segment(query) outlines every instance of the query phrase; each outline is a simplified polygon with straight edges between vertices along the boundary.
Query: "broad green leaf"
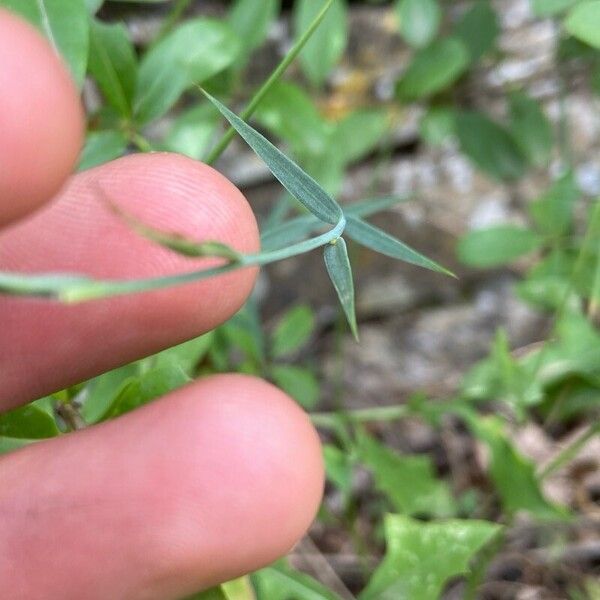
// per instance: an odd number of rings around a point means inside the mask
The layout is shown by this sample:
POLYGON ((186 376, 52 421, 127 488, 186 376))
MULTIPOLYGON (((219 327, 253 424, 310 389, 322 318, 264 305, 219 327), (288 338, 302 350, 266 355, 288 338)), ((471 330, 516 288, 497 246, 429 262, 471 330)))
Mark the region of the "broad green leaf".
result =
POLYGON ((104 0, 85 0, 85 3, 88 10, 91 15, 93 15, 100 9, 104 2, 104 0))
POLYGON ((534 14, 539 17, 544 17, 553 16, 564 11, 579 2, 581 0, 530 0, 534 14))
POLYGON ((138 363, 131 363, 114 370, 110 371, 88 381, 82 391, 81 394, 83 400, 80 412, 86 423, 91 424, 95 423, 103 419, 117 397, 126 385, 132 382, 139 374, 139 367, 138 363))
POLYGON ((308 369, 292 365, 281 365, 277 364, 272 366, 270 372, 274 383, 293 398, 306 409, 313 409, 316 405, 319 399, 320 390, 318 381, 312 371, 308 369))
POLYGON ((500 526, 490 522, 475 520, 453 520, 425 523, 400 515, 388 515, 385 520, 385 533, 387 548, 385 558, 372 577, 366 588, 359 596, 359 600, 438 600, 447 581, 451 578, 468 573, 470 560, 501 530, 500 526))
POLYGON ((411 101, 430 96, 444 90, 455 82, 466 70, 470 61, 469 53, 462 41, 456 38, 448 37, 434 42, 426 48, 418 52, 396 86, 396 92, 399 99, 411 101))
POLYGON ((422 117, 419 125, 420 133, 424 140, 431 145, 440 145, 454 134, 456 129, 455 124, 455 112, 453 108, 441 106, 439 107, 431 107, 422 117))
POLYGON ((335 124, 328 143, 344 166, 363 158, 380 144, 389 127, 389 120, 385 110, 363 109, 354 111, 335 124))
POLYGON ((494 48, 500 29, 496 12, 488 0, 477 0, 464 15, 455 28, 455 34, 463 41, 469 52, 472 61, 475 62, 494 48))
POLYGON ((571 229, 573 217, 572 213, 574 204, 580 195, 572 171, 561 177, 539 198, 528 205, 529 212, 537 227, 542 233, 557 237, 565 234, 571 229))
POLYGON ((196 368, 201 359, 206 355, 213 341, 213 333, 211 332, 170 348, 144 360, 149 362, 154 368, 177 367, 183 371, 189 378, 193 377, 196 368))
POLYGON ((348 236, 358 243, 375 251, 390 257, 452 276, 454 275, 449 271, 435 262, 422 255, 397 239, 376 227, 359 218, 349 215, 346 230, 348 236))
POLYGON ((571 9, 564 22, 564 26, 567 31, 576 38, 593 47, 600 48, 600 0, 593 0, 579 3, 571 9))
POLYGON ((291 309, 282 317, 272 335, 271 348, 272 357, 279 358, 298 350, 307 343, 313 333, 315 325, 315 320, 313 311, 307 305, 300 305, 291 309))
POLYGON ((107 101, 124 117, 130 117, 132 113, 132 103, 135 90, 137 71, 137 63, 134 49, 126 29, 122 24, 107 25, 92 19, 90 30, 90 51, 88 69, 96 81, 107 101))
POLYGON ((5 413, 0 414, 0 436, 11 438, 42 439, 57 436, 60 432, 54 418, 46 411, 34 404, 30 404, 25 406, 17 408, 5 413))
POLYGON ((144 55, 139 68, 134 105, 135 118, 141 123, 146 123, 163 115, 178 99, 183 92, 194 84, 200 83, 230 66, 239 54, 239 40, 227 24, 216 20, 198 18, 184 23, 157 43, 144 55))
POLYGON ((495 267, 509 263, 518 258, 539 249, 543 240, 532 230, 510 225, 499 225, 494 227, 468 232, 460 241, 458 247, 458 257, 464 263, 470 266, 484 268, 495 267))
POLYGON ((205 92, 206 96, 244 139, 248 144, 265 162, 273 174, 291 194, 316 216, 325 222, 333 224, 338 223, 342 215, 341 207, 324 191, 320 185, 265 138, 227 108, 217 100, 205 92))
POLYGON ((165 145, 168 150, 182 154, 198 160, 203 157, 214 136, 218 126, 218 117, 211 105, 207 103, 203 103, 185 112, 175 120, 165 140, 165 145))
POLYGON ((388 497, 395 511, 408 515, 443 517, 453 516, 456 511, 456 506, 447 484, 436 477, 431 460, 427 455, 401 455, 366 435, 362 435, 359 442, 359 458, 373 474, 376 487, 388 497))
POLYGON ((356 320, 354 287, 351 267, 348 256, 346 244, 344 239, 340 237, 333 242, 325 246, 324 257, 326 267, 330 278, 333 284, 353 335, 358 341, 358 333, 356 320))
POLYGON ((515 92, 510 95, 510 107, 511 131, 514 138, 521 151, 531 164, 538 167, 542 167, 547 165, 551 157, 553 145, 553 136, 552 125, 537 102, 522 92, 515 92))
POLYGON ((524 511, 542 519, 556 519, 566 518, 567 514, 566 510, 549 502, 544 496, 536 477, 533 463, 520 454, 510 442, 504 432, 501 420, 496 417, 484 417, 480 415, 465 415, 467 422, 475 435, 487 445, 490 453, 490 474, 503 505, 505 511, 510 514, 524 511))
POLYGON ((517 180, 525 173, 525 158, 513 138, 507 130, 481 113, 475 112, 461 112, 456 115, 456 129, 462 150, 475 165, 498 180, 517 180))
POLYGON ((276 17, 280 7, 280 0, 261 0, 259 3, 254 0, 236 0, 229 12, 228 18, 228 22, 232 29, 238 36, 246 53, 260 46, 264 41, 268 32, 269 25, 273 22, 276 17))
POLYGON ((12 438, 8 437, 0 436, 0 455, 8 453, 26 446, 36 441, 37 440, 33 440, 22 438, 12 438))
POLYGON ((396 11, 398 16, 400 31, 403 37, 409 45, 418 48, 427 46, 435 37, 441 23, 442 12, 437 0, 398 0, 396 3, 396 11))
POLYGON ((255 588, 258 600, 341 600, 336 594, 306 574, 294 570, 283 561, 279 561, 273 565, 252 574, 251 578, 255 588))
POLYGON ((327 136, 327 128, 317 109, 315 104, 308 94, 297 85, 289 82, 280 81, 274 84, 262 101, 255 114, 256 120, 262 125, 286 142, 290 144, 296 154, 321 154, 326 150, 327 136))
MULTIPOLYGON (((313 85, 318 86, 323 84, 332 69, 340 59, 346 47, 348 33, 347 12, 346 0, 334 0, 321 24, 310 39, 299 56, 300 63, 305 74, 313 85)), ((293 19, 296 39, 300 38, 325 4, 325 0, 299 0, 295 1, 293 19)))
POLYGON ((249 578, 248 576, 230 581, 216 587, 194 595, 185 600, 257 600, 249 578))
POLYGON ((89 33, 88 16, 88 11, 85 0, 0 0, 0 5, 21 15, 39 29, 46 37, 66 62, 77 85, 81 87, 85 75, 88 56, 89 33))
POLYGON ((120 157, 125 153, 129 142, 121 131, 107 130, 103 131, 91 132, 87 134, 84 147, 80 156, 77 170, 82 171, 105 163, 120 157))

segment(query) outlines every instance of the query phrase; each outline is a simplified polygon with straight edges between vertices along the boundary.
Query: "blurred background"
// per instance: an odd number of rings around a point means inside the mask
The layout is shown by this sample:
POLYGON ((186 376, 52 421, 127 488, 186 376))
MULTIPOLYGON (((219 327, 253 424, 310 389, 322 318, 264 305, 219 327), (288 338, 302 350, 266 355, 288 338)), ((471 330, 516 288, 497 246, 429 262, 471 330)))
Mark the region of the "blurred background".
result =
MULTIPOLYGON (((361 343, 351 337, 318 252, 264 268, 251 302, 233 320, 209 336, 145 361, 143 373, 130 366, 64 393, 89 423, 118 415, 179 384, 167 378, 168 369, 184 365, 187 378, 230 369, 259 374, 283 387, 312 415, 324 441, 329 483, 317 523, 284 564, 252 576, 253 597, 271 600, 403 598, 600 599, 600 443, 598 421, 600 402, 600 95, 600 2, 571 0, 399 0, 392 2, 336 1, 300 56, 268 93, 249 122, 291 156, 344 205, 376 198, 384 210, 364 218, 457 274, 456 280, 350 244, 361 343), (278 571, 295 583, 276 584, 278 571)), ((318 0, 233 2, 176 0, 169 2, 88 2, 97 23, 121 25, 136 52, 130 78, 146 84, 181 66, 195 74, 183 82, 164 81, 179 93, 157 98, 139 97, 122 110, 111 95, 93 52, 110 38, 100 24, 93 28, 87 79, 83 87, 89 130, 80 168, 88 168, 134 150, 168 149, 205 161, 226 130, 221 119, 192 84, 198 82, 238 113, 270 75, 325 3, 318 0), (201 37, 180 28, 204 22, 201 37)), ((214 164, 249 198, 264 231, 272 232, 299 212, 298 203, 285 195, 264 164, 237 136, 214 164)))

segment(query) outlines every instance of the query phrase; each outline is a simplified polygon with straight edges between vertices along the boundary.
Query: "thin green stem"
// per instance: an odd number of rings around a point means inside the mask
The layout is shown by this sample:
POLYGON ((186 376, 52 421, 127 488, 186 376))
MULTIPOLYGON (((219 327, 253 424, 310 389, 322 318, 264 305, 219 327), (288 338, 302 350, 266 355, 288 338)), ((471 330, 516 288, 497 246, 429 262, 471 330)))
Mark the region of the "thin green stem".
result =
POLYGON ((168 16, 165 19, 160 29, 156 39, 158 40, 164 37, 168 33, 169 33, 190 5, 193 0, 177 0, 168 16))
POLYGON ((241 268, 264 265, 305 253, 335 241, 342 235, 346 224, 345 218, 342 216, 337 225, 325 233, 285 248, 263 253, 243 255, 237 260, 217 267, 164 277, 122 281, 94 280, 75 275, 58 275, 26 276, 18 274, 0 272, 0 292, 22 295, 50 297, 69 303, 73 303, 113 296, 155 290, 198 281, 226 273, 241 268))
MULTIPOLYGON (((244 110, 240 113, 240 117, 245 121, 252 115, 270 89, 280 78, 297 56, 303 48, 322 21, 334 0, 328 0, 308 28, 298 40, 270 76, 254 95, 244 110)), ((235 135, 234 127, 230 127, 226 132, 219 142, 211 151, 204 161, 211 166, 221 155, 225 150, 235 135)))
POLYGON ((554 459, 539 472, 538 479, 542 480, 556 471, 565 464, 572 460, 591 439, 600 434, 600 422, 596 421, 588 426, 584 431, 561 450, 554 459))

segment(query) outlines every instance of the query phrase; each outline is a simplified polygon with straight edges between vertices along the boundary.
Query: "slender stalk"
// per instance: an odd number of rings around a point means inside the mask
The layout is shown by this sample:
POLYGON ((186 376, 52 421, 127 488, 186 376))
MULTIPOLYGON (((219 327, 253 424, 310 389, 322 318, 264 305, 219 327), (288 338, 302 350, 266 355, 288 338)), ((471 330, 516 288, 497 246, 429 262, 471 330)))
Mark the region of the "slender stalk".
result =
POLYGON ((168 16, 165 19, 160 29, 156 39, 159 40, 169 33, 174 26, 193 1, 194 0, 177 0, 168 16))
POLYGON ((554 459, 539 472, 538 479, 542 480, 556 471, 566 463, 575 458, 584 446, 595 436, 600 434, 600 422, 597 421, 590 424, 584 431, 561 450, 554 459))
MULTIPOLYGON (((247 120, 254 112, 270 89, 280 78, 301 51, 321 22, 332 4, 334 0, 328 0, 308 28, 298 40, 270 76, 254 95, 245 109, 239 114, 243 120, 247 120)), ((235 130, 230 126, 224 135, 216 146, 211 151, 204 161, 211 166, 221 155, 227 147, 235 135, 235 130)))

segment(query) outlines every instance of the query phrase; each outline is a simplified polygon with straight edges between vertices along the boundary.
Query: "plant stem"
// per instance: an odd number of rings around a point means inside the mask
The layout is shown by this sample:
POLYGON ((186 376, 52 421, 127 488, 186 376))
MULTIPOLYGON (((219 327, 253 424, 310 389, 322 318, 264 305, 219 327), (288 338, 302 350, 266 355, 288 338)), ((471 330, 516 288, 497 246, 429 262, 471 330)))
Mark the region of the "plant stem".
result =
POLYGON ((554 459, 539 472, 538 479, 542 480, 552 474, 566 463, 573 459, 588 442, 595 436, 600 434, 600 422, 596 421, 588 426, 582 433, 562 449, 554 459))
MULTIPOLYGON (((271 88, 283 74, 294 60, 308 41, 323 19, 333 2, 333 0, 328 0, 308 28, 298 40, 270 76, 254 95, 245 109, 239 114, 243 120, 247 120, 254 112, 260 103, 271 88)), ((227 147, 235 135, 235 130, 230 126, 224 135, 216 146, 211 151, 204 161, 210 165, 218 159, 227 147)))
POLYGON ((340 421, 346 420, 355 423, 361 423, 373 421, 392 421, 404 418, 410 414, 411 410, 407 405, 395 405, 391 406, 352 410, 353 411, 313 413, 310 416, 314 425, 326 428, 334 428, 338 426, 340 421))
POLYGON ((177 0, 168 16, 165 19, 155 40, 159 40, 169 33, 192 2, 192 0, 177 0))

